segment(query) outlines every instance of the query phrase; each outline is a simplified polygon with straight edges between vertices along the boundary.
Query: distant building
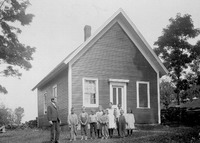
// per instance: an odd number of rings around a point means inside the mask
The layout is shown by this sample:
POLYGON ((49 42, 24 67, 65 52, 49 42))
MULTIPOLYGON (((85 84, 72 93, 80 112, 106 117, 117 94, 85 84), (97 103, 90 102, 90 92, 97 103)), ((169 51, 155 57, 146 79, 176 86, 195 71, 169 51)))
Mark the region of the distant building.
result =
POLYGON ((57 98, 57 102, 60 108, 59 111, 61 115, 62 124, 67 124, 67 116, 70 112, 70 108, 73 106, 77 114, 79 114, 81 110, 81 106, 85 106, 88 113, 92 108, 96 109, 100 105, 107 109, 109 102, 113 102, 114 106, 120 103, 125 111, 130 107, 133 111, 137 123, 160 123, 160 101, 159 78, 168 72, 136 27, 121 8, 116 13, 103 24, 95 34, 91 35, 91 26, 85 26, 85 42, 69 55, 56 67, 33 88, 34 91, 37 87, 38 93, 38 117, 39 127, 48 125, 46 114, 47 105, 52 97, 57 98))

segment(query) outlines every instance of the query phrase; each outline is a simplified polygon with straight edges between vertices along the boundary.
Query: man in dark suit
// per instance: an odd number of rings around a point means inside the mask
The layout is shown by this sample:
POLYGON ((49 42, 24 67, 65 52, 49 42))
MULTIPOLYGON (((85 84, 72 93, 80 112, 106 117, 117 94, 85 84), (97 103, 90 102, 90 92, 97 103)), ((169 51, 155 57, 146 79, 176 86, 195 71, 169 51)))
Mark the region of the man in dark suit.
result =
POLYGON ((52 97, 51 102, 47 109, 47 118, 50 124, 51 130, 51 142, 54 143, 59 143, 60 128, 60 124, 61 122, 59 116, 58 109, 59 109, 57 105, 56 104, 55 98, 53 98, 52 97))

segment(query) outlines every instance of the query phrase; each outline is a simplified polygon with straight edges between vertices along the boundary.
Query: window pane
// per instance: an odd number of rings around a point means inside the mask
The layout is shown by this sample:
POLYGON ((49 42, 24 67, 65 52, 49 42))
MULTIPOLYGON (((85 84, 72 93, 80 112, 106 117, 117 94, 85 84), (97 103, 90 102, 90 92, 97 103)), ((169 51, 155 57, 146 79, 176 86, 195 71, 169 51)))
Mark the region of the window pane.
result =
POLYGON ((117 97, 116 99, 116 88, 113 88, 113 105, 114 105, 118 104, 116 102, 117 97))
POLYGON ((90 98, 91 96, 90 104, 96 104, 96 98, 95 94, 91 94, 90 98))
POLYGON ((147 91, 148 93, 147 88, 147 84, 141 84, 140 82, 139 87, 139 107, 148 107, 148 96, 147 91))
POLYGON ((44 112, 46 115, 47 111, 47 93, 45 93, 44 96, 44 112))
POLYGON ((122 88, 118 88, 118 104, 122 105, 122 88))
POLYGON ((53 90, 53 97, 56 98, 57 98, 57 87, 54 87, 53 90))
POLYGON ((90 94, 85 94, 84 97, 84 101, 86 104, 90 104, 90 94))

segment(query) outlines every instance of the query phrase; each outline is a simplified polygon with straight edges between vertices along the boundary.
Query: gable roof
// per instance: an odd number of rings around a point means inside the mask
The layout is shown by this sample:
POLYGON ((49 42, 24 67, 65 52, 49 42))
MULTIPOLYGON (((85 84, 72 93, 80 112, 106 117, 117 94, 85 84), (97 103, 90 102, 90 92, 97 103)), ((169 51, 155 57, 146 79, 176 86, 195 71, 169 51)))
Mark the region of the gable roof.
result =
POLYGON ((83 43, 70 54, 57 66, 32 89, 33 90, 39 87, 40 87, 46 83, 51 79, 57 75, 59 71, 61 71, 64 67, 66 68, 67 67, 69 62, 73 62, 75 61, 89 48, 111 27, 116 23, 120 24, 120 25, 136 46, 144 56, 151 65, 152 66, 154 70, 159 72, 161 76, 166 74, 168 71, 154 52, 152 48, 150 46, 136 27, 130 19, 121 8, 111 16, 100 28, 83 43))

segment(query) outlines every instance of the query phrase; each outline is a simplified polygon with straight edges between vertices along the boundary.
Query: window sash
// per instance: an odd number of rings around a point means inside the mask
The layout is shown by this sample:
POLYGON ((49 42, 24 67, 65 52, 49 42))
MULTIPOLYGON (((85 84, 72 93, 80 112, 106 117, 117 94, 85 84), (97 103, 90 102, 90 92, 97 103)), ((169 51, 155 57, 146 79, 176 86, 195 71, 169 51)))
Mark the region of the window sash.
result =
POLYGON ((44 93, 44 114, 48 113, 47 112, 47 93, 44 93))
POLYGON ((150 93, 149 89, 150 90, 149 86, 149 82, 143 81, 138 81, 137 84, 137 108, 145 108, 143 109, 148 108, 150 108, 150 93))
POLYGON ((83 81, 83 105, 87 107, 91 107, 95 106, 94 107, 98 106, 98 80, 96 79, 84 78, 83 81))
POLYGON ((56 85, 54 86, 53 87, 53 99, 54 97, 57 102, 57 85, 56 85))

